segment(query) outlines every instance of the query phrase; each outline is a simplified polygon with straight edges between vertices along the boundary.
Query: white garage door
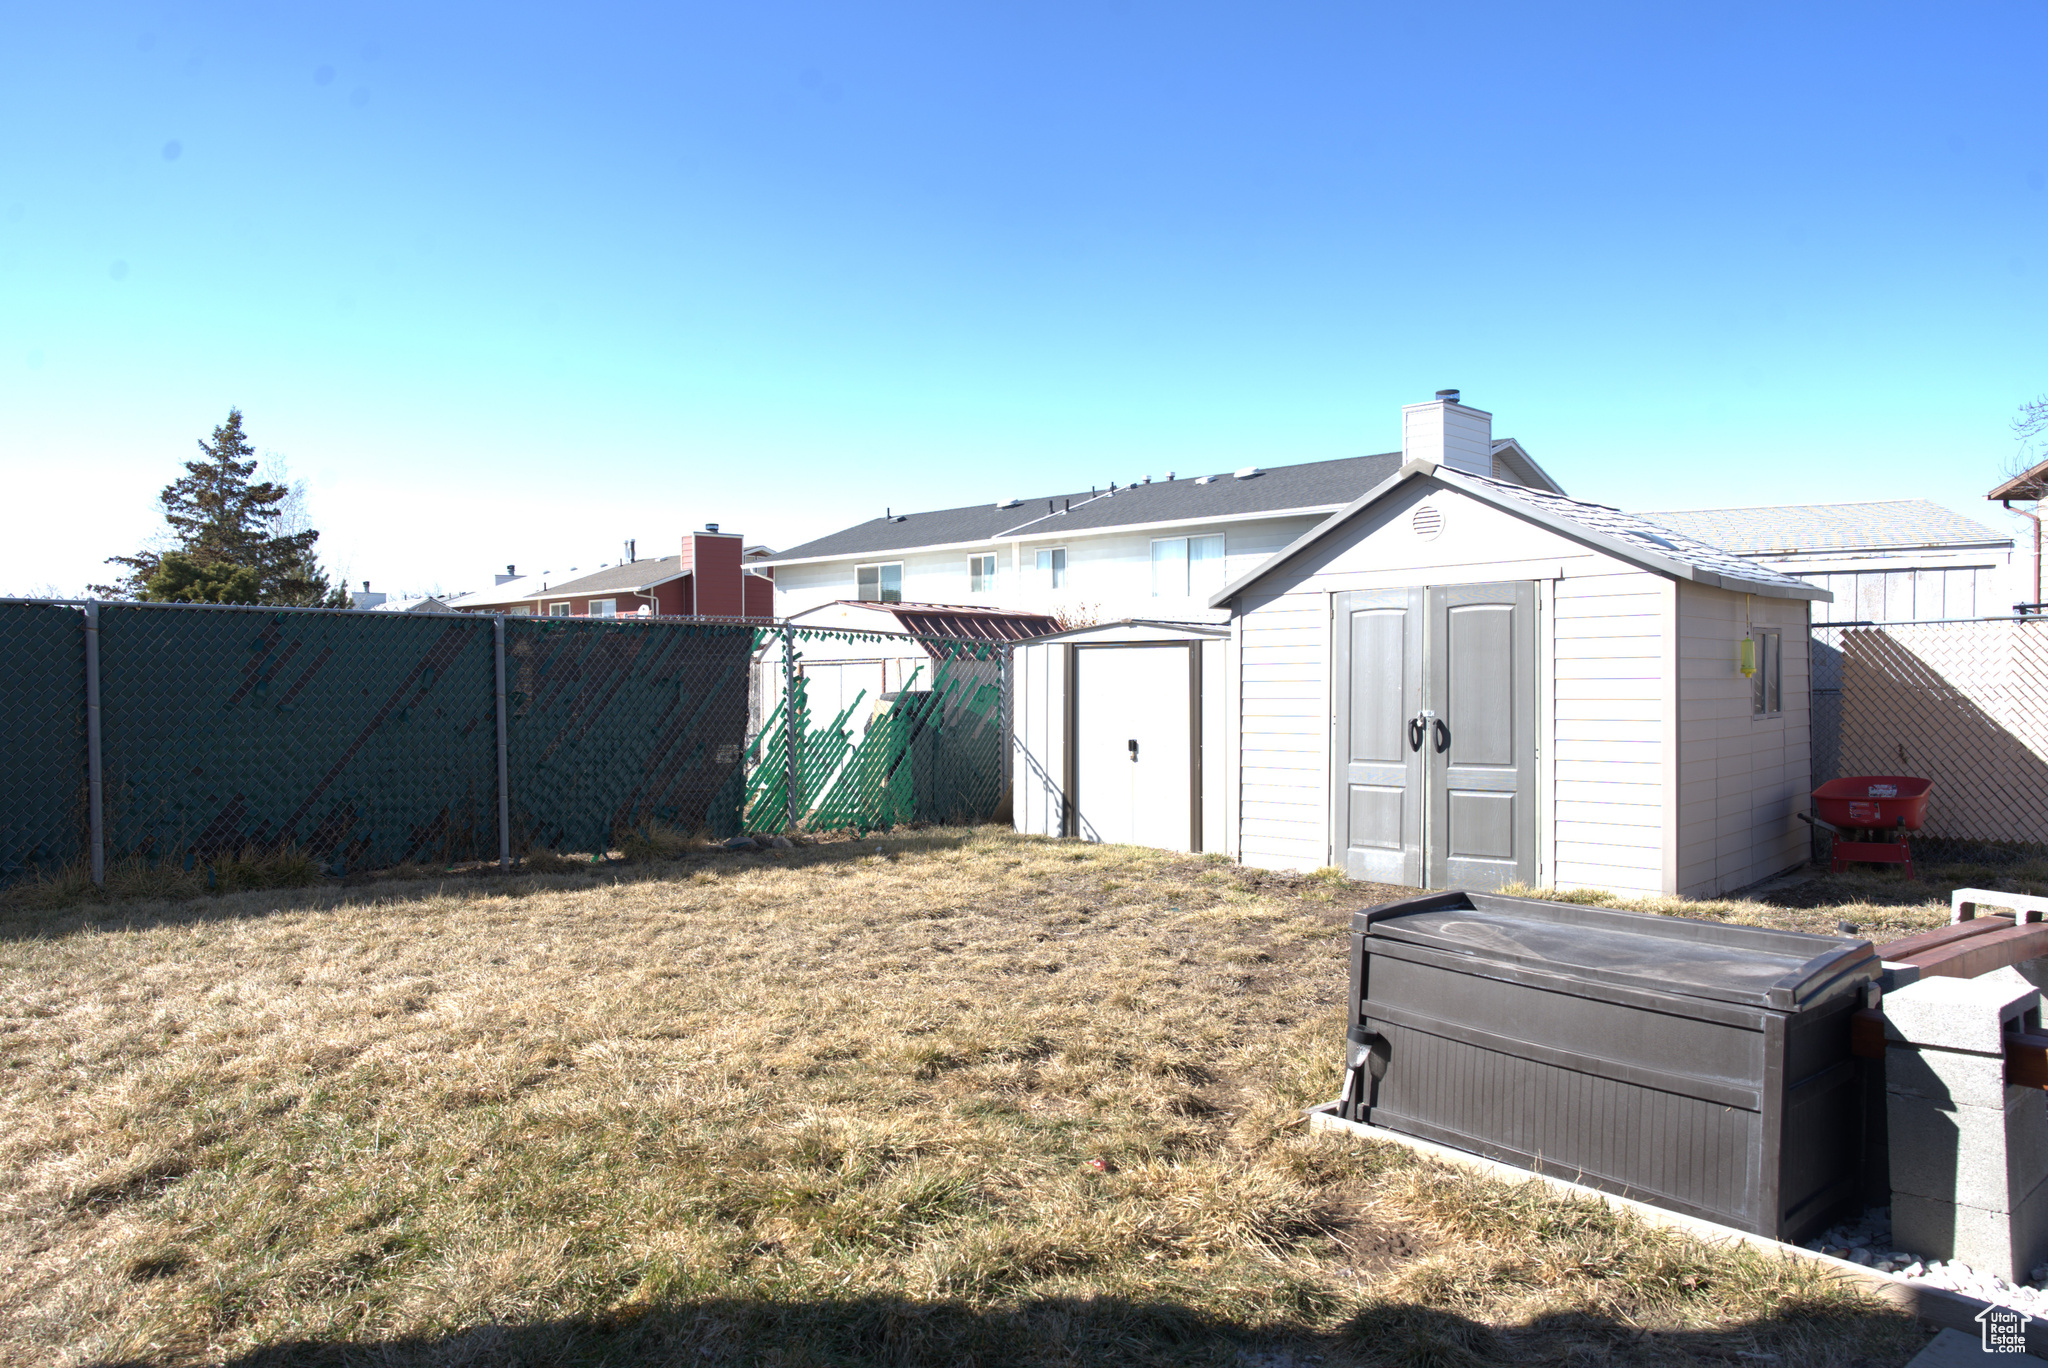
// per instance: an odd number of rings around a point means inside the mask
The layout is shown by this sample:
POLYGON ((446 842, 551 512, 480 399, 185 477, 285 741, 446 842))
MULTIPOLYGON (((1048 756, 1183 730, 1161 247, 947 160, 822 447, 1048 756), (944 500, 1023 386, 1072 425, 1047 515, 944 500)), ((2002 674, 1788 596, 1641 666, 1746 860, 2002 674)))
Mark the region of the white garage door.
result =
POLYGON ((1191 650, 1184 644, 1149 646, 1076 646, 1073 775, 1076 833, 1087 839, 1183 851, 1193 849, 1196 760, 1191 715, 1191 650))

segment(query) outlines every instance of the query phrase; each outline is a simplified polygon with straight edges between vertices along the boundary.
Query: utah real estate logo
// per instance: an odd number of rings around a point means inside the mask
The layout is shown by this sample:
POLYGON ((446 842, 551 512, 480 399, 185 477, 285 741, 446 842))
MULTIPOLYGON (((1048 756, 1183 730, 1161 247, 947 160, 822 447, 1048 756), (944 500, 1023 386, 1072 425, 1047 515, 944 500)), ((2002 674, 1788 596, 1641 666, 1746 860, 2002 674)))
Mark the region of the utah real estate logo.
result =
POLYGON ((1981 1327, 1983 1352, 1990 1354, 2026 1354, 2026 1329, 2032 1320, 2031 1316, 2007 1306, 1991 1305, 1975 1316, 1981 1327))

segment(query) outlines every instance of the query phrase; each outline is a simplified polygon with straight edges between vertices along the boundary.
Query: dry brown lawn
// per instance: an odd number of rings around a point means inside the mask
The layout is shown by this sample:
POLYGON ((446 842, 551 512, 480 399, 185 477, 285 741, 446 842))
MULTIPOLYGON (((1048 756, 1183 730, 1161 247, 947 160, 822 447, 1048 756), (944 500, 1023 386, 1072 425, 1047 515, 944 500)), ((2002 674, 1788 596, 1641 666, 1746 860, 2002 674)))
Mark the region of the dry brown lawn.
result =
POLYGON ((1213 1363, 1218 1365, 1584 1363, 1902 1365, 1926 1333, 1806 1265, 1696 1244, 1589 1204, 1457 1174, 1394 1147, 1309 1134, 1299 1111, 1336 1091, 1347 912, 1396 893, 1322 877, 1265 876, 1214 859, 1032 839, 980 828, 544 875, 445 878, 0 914, 0 1359, 10 1363, 751 1364, 1213 1363))

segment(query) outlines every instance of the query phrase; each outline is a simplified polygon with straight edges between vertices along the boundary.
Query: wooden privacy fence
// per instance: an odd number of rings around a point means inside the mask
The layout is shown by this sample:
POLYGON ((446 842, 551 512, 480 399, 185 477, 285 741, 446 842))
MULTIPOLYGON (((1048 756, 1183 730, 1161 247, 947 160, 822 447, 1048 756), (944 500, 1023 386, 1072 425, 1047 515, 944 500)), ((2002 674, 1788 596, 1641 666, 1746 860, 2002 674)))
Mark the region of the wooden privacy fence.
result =
POLYGON ((1848 775, 1911 774, 1934 782, 1924 837, 2048 843, 2048 618, 2009 618, 1858 626, 1817 626, 1813 632, 1813 783, 1848 775))

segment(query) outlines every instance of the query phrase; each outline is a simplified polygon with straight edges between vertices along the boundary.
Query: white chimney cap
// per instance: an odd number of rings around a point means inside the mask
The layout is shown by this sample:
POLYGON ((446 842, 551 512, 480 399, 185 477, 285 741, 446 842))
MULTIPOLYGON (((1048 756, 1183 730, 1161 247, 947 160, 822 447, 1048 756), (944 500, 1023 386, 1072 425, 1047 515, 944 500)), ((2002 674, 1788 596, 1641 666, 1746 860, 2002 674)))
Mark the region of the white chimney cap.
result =
POLYGON ((1264 473, 1261 467, 1249 466, 1234 471, 1234 478, 1242 480, 1258 476, 1264 473))

